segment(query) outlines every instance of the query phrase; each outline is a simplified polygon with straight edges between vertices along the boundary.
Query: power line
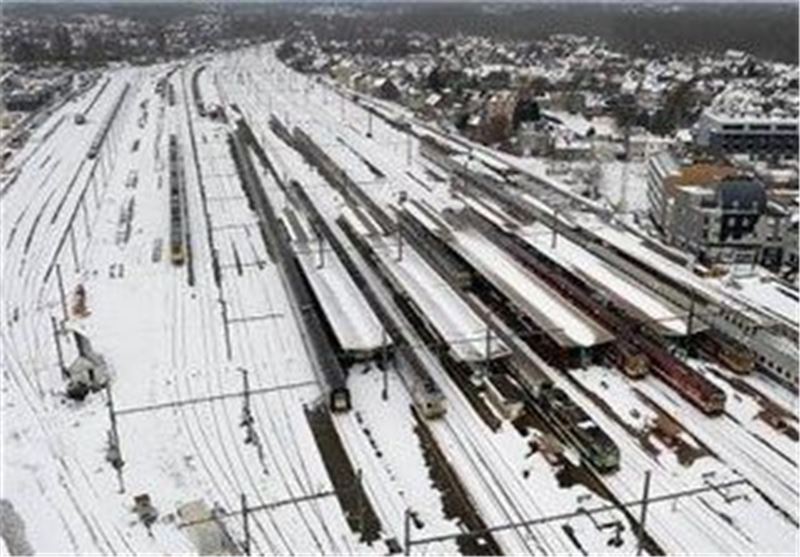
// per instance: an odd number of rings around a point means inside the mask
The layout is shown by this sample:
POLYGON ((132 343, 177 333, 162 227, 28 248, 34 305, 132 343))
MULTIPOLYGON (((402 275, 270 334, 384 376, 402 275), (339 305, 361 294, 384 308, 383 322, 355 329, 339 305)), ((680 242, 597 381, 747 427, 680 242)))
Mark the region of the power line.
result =
MULTIPOLYGON (((503 531, 527 527, 589 515, 632 507, 643 506, 642 520, 646 519, 646 508, 650 505, 697 495, 712 491, 719 493, 725 489, 745 484, 750 485, 749 481, 745 479, 734 480, 718 484, 714 484, 707 480, 705 486, 687 489, 651 497, 647 488, 649 482, 650 472, 646 472, 644 495, 642 499, 603 505, 588 509, 581 508, 570 512, 544 516, 539 518, 515 522, 511 522, 474 530, 412 539, 410 525, 411 509, 406 509, 405 534, 405 554, 409 555, 412 546, 429 544, 463 538, 472 538, 503 531)), ((640 522, 639 538, 637 542, 637 555, 640 554, 644 536, 644 523, 640 522)))
POLYGON ((114 411, 114 415, 118 416, 174 408, 196 404, 241 397, 247 394, 262 394, 280 391, 289 390, 316 385, 316 381, 307 380, 299 382, 289 383, 281 385, 257 388, 202 397, 183 399, 147 405, 125 408, 114 411))

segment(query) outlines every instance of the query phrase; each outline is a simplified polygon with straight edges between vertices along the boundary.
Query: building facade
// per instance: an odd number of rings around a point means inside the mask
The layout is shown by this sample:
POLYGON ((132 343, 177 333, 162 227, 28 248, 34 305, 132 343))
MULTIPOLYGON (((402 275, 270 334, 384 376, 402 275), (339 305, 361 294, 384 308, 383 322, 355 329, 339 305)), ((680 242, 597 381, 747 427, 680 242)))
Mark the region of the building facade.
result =
POLYGON ((780 268, 784 260, 785 237, 789 224, 789 213, 780 205, 769 200, 764 183, 752 177, 739 175, 736 169, 730 166, 710 163, 682 164, 669 153, 663 151, 648 160, 648 196, 651 219, 669 243, 694 255, 705 264, 724 263, 728 264, 759 263, 772 268, 780 268))
POLYGON ((787 118, 769 118, 741 115, 729 115, 707 110, 700 117, 693 131, 695 145, 700 148, 718 154, 743 154, 758 158, 773 159, 796 158, 798 149, 798 119, 787 118))

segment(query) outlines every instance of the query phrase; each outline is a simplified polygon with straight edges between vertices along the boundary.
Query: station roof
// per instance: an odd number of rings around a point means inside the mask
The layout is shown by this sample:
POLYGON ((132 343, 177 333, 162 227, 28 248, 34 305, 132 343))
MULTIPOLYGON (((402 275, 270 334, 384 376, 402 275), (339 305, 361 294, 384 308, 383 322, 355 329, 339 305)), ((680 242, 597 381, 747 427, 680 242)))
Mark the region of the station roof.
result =
POLYGON ((612 341, 614 336, 576 308, 537 277, 527 270, 509 254, 476 231, 471 229, 455 231, 453 247, 491 281, 500 290, 505 294, 531 319, 563 348, 586 348, 612 341))

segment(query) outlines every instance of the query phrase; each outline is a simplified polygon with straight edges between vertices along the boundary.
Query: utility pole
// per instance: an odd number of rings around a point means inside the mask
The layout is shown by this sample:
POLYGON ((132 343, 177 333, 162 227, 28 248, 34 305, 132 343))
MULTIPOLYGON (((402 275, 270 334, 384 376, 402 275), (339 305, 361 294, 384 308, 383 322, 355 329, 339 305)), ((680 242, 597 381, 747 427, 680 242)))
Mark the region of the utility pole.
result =
MULTIPOLYGON (((403 257, 402 225, 402 219, 398 217, 397 222, 398 251, 398 261, 402 261, 403 257)), ((399 193, 398 200, 401 210, 402 210, 405 203, 407 199, 407 192, 404 190, 399 193)))
POLYGON ((641 513, 639 523, 639 528, 637 544, 637 556, 641 555, 643 549, 643 545, 645 533, 645 527, 646 523, 649 494, 651 475, 651 471, 647 470, 645 473, 641 513))
POLYGON ((242 373, 243 381, 243 400, 242 423, 243 426, 250 427, 253 421, 250 403, 250 394, 248 372, 245 368, 239 367, 238 370, 242 373))
POLYGON ((687 329, 686 331, 687 337, 690 337, 692 333, 694 316, 695 312, 695 294, 693 288, 690 291, 690 303, 689 312, 687 320, 687 329))
POLYGON ((368 112, 368 129, 367 134, 366 134, 368 138, 372 138, 373 134, 372 119, 372 112, 368 112))
POLYGON ((243 522, 243 532, 245 538, 243 544, 243 551, 245 555, 251 555, 251 545, 249 525, 249 510, 247 506, 246 496, 243 492, 241 495, 241 511, 243 522))
POLYGON ((388 358, 387 333, 384 328, 382 331, 382 347, 381 351, 382 357, 381 365, 383 376, 383 381, 382 400, 388 400, 388 358))
POLYGON ((404 521, 404 555, 409 556, 411 553, 411 526, 412 512, 410 508, 407 508, 405 512, 404 521))
POLYGON ((244 443, 253 445, 256 449, 259 461, 262 465, 264 474, 268 474, 268 470, 264 462, 264 450, 258 434, 254 426, 254 420, 251 409, 249 375, 246 369, 239 367, 238 370, 243 374, 243 405, 241 427, 245 427, 245 436, 244 443))
POLYGON ((230 340, 230 332, 228 320, 227 309, 227 303, 221 296, 219 300, 220 305, 224 328, 224 333, 226 345, 226 353, 228 360, 232 360, 232 348, 230 340))
POLYGON ((406 160, 407 166, 411 166, 412 160, 412 141, 410 133, 406 133, 406 160))
POLYGON ((110 383, 106 385, 107 399, 107 404, 109 411, 109 416, 111 428, 109 432, 109 446, 107 454, 107 459, 115 470, 116 470, 120 487, 120 493, 124 493, 125 489, 123 480, 122 471, 124 464, 121 453, 120 440, 110 383))
POLYGON ((486 376, 489 377, 489 371, 491 351, 491 329, 487 326, 486 330, 485 343, 485 360, 484 371, 486 376))
POLYGON ((59 337, 59 332, 57 322, 55 317, 51 315, 51 321, 56 349, 62 378, 64 380, 68 379, 68 374, 67 369, 64 362, 62 349, 59 337))

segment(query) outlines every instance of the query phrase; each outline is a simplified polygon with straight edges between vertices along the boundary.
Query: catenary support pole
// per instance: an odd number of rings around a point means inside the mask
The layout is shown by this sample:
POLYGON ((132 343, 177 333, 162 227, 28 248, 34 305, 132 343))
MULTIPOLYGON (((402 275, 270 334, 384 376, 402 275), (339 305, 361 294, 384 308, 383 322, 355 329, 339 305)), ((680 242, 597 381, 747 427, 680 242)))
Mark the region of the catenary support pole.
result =
POLYGON ((404 519, 404 555, 409 556, 411 553, 411 521, 412 515, 410 509, 406 509, 404 519))
POLYGON ((641 515, 640 515, 638 536, 637 545, 637 556, 641 555, 643 548, 647 514, 651 475, 651 471, 647 470, 645 474, 642 501, 641 515))
POLYGON ((385 329, 382 332, 381 364, 383 380, 382 400, 388 400, 388 358, 387 333, 385 329))
POLYGON ((246 496, 243 492, 241 495, 241 509, 243 524, 244 541, 243 544, 243 551, 245 555, 251 555, 251 545, 249 525, 249 511, 247 504, 246 496))
POLYGON ((62 347, 60 341, 59 335, 59 331, 56 318, 51 315, 51 321, 58 360, 62 378, 64 380, 68 379, 68 373, 64 361, 62 347))

